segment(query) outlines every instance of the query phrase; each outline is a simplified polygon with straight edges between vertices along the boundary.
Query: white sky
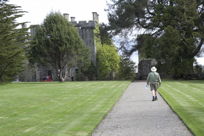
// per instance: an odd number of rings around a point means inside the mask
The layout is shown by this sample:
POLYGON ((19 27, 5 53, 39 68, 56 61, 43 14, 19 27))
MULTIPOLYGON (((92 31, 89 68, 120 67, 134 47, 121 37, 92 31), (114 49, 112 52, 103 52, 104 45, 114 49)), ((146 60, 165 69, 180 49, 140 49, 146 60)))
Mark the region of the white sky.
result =
POLYGON ((32 23, 29 23, 29 25, 34 24, 41 24, 45 18, 51 11, 55 11, 63 13, 68 13, 70 17, 76 17, 76 21, 87 21, 92 20, 92 12, 97 12, 99 15, 99 22, 102 23, 102 22, 107 23, 108 21, 107 16, 107 12, 106 12, 103 10, 108 8, 107 7, 106 0, 9 0, 9 3, 17 5, 22 7, 23 10, 29 12, 27 13, 26 13, 20 21, 28 21, 32 23))
MULTIPOLYGON (((9 3, 11 3, 22 7, 23 10, 28 12, 18 21, 26 21, 31 22, 27 25, 37 24, 41 24, 45 18, 51 11, 55 11, 63 13, 68 13, 70 17, 76 17, 76 21, 87 21, 92 20, 92 12, 97 12, 99 15, 99 22, 102 23, 108 23, 107 14, 108 13, 104 10, 108 8, 107 3, 106 1, 110 1, 108 0, 9 0, 9 3)), ((204 57, 197 59, 198 63, 204 65, 204 57)), ((138 63, 138 58, 136 54, 132 56, 132 60, 138 63)))
POLYGON ((199 64, 204 66, 204 57, 199 57, 201 58, 196 58, 196 59, 198 63, 199 64))

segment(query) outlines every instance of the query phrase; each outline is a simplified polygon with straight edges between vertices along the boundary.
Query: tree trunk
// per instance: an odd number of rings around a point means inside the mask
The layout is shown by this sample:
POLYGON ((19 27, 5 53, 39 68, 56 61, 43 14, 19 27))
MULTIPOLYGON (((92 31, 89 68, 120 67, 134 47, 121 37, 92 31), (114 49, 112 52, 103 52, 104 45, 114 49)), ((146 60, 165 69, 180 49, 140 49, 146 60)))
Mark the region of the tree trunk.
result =
POLYGON ((58 69, 57 72, 58 81, 63 82, 64 80, 63 76, 62 75, 62 69, 58 69))
POLYGON ((64 69, 58 69, 57 73, 58 71, 58 79, 60 82, 64 82, 68 75, 67 64, 64 69))

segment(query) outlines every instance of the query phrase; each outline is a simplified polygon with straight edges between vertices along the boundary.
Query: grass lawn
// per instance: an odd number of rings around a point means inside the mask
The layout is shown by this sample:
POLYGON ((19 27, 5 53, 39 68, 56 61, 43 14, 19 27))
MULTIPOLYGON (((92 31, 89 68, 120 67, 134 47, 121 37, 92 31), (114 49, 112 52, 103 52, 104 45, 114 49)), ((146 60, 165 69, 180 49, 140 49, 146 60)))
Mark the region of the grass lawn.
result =
POLYGON ((160 89, 160 94, 162 95, 172 108, 192 131, 196 136, 204 136, 204 81, 167 81, 162 83, 162 87, 160 89))
POLYGON ((97 82, 70 82, 60 83, 56 82, 46 83, 15 83, 0 85, 0 136, 89 136, 95 128, 119 98, 130 83, 129 81, 99 81, 97 82))

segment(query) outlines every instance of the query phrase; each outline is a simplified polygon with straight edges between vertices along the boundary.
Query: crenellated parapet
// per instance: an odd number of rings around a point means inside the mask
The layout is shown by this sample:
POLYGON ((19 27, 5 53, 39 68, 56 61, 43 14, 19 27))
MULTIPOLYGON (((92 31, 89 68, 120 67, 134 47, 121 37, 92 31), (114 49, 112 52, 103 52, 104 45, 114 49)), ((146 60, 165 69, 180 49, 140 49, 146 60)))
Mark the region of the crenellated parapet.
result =
POLYGON ((66 19, 77 28, 78 31, 81 38, 84 42, 87 48, 89 48, 91 55, 90 54, 90 59, 95 66, 96 64, 96 44, 95 40, 94 31, 96 28, 99 22, 99 16, 97 12, 92 12, 93 18, 93 19, 87 22, 88 21, 81 21, 77 22, 75 17, 70 17, 70 18, 69 20, 69 15, 70 14, 66 13, 63 14, 66 19))
POLYGON ((96 25, 96 22, 94 21, 87 21, 89 22, 85 21, 79 21, 78 24, 75 20, 75 22, 71 22, 74 26, 78 28, 83 28, 81 29, 85 28, 90 29, 95 29, 96 25))

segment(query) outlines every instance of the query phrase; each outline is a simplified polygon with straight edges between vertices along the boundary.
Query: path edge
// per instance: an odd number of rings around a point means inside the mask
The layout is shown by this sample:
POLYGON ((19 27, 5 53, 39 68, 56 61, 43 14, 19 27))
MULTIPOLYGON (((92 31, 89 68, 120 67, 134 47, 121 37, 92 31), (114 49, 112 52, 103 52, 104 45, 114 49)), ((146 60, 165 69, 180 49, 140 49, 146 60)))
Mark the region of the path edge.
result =
POLYGON ((160 92, 161 90, 158 91, 158 92, 161 97, 170 108, 171 109, 174 114, 175 112, 175 114, 180 120, 185 127, 186 125, 186 127, 193 136, 197 136, 195 134, 187 124, 186 122, 185 124, 185 122, 174 109, 168 102, 165 98, 160 92))
POLYGON ((101 123, 108 115, 113 109, 120 100, 129 87, 134 81, 130 81, 130 83, 127 87, 127 88, 123 90, 121 94, 118 98, 118 99, 112 106, 108 111, 105 115, 104 113, 104 115, 100 121, 96 126, 90 133, 91 135, 89 136, 93 136, 94 131, 98 128, 101 123))

